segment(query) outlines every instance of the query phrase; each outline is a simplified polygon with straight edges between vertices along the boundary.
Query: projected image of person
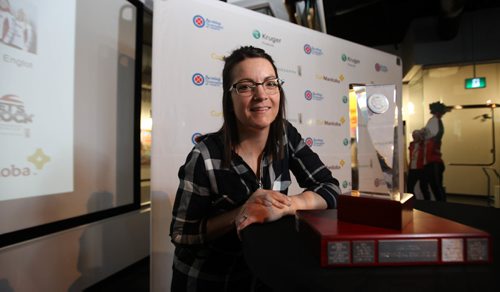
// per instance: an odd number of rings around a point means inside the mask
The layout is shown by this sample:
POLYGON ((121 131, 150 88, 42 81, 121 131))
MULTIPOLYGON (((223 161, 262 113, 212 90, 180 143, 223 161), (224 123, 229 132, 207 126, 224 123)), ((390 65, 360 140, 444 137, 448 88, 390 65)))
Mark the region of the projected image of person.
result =
POLYGON ((244 260, 240 238, 241 230, 252 224, 274 221, 303 209, 315 209, 336 208, 340 190, 338 182, 316 154, 305 143, 295 127, 285 119, 285 95, 273 59, 263 49, 246 46, 235 50, 225 60, 223 71, 223 125, 219 131, 199 137, 198 142, 188 155, 185 164, 180 167, 178 174, 180 181, 174 204, 170 235, 175 247, 173 270, 172 291, 266 291, 266 287, 254 279, 244 260), (290 170, 304 192, 293 196, 286 196, 291 183, 290 170))
POLYGON ((9 1, 7 0, 0 0, 0 41, 6 43, 10 40, 14 25, 15 19, 11 9, 12 9, 9 1))
POLYGON ((36 30, 33 22, 27 12, 23 8, 15 9, 12 8, 8 0, 0 0, 0 40, 4 43, 15 48, 32 53, 36 53, 36 30))

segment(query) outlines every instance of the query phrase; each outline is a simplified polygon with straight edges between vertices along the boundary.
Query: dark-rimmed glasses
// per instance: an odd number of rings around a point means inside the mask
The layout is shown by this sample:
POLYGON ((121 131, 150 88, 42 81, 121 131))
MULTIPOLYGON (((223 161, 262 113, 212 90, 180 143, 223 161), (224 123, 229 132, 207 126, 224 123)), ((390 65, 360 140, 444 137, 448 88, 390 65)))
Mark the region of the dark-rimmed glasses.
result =
POLYGON ((229 92, 234 89, 239 96, 247 97, 253 95, 258 85, 262 85, 265 93, 270 95, 278 93, 281 87, 284 82, 282 79, 276 78, 274 79, 270 79, 263 82, 259 83, 252 81, 246 80, 235 83, 229 88, 229 92))

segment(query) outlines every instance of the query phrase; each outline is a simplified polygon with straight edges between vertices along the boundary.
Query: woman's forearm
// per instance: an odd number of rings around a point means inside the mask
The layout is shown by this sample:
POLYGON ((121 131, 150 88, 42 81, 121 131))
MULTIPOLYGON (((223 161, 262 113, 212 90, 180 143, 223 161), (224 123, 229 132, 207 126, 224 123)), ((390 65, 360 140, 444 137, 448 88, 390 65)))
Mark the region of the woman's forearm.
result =
POLYGON ((240 213, 241 207, 232 210, 218 215, 208 219, 206 226, 206 239, 209 241, 221 236, 235 228, 235 218, 240 213))
POLYGON ((327 202, 318 194, 311 191, 306 191, 298 195, 290 196, 292 203, 291 209, 294 215, 296 210, 304 210, 327 209, 327 202))

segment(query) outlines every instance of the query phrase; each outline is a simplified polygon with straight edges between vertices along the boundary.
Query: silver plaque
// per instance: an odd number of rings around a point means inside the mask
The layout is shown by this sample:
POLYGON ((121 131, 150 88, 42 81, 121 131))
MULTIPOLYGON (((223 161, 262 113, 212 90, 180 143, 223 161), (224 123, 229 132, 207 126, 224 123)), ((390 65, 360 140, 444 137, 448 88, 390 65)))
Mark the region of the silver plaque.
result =
POLYGON ((375 241, 371 240, 366 240, 368 241, 353 241, 352 244, 353 263, 374 263, 375 261, 375 241))
POLYGON ((383 263, 419 262, 438 262, 438 239, 413 239, 411 240, 379 240, 379 262, 383 263))
POLYGON ((487 261, 489 257, 488 248, 488 239, 486 238, 467 238, 466 242, 467 244, 467 261, 487 261))
POLYGON ((328 264, 349 264, 350 262, 350 242, 348 241, 330 241, 332 242, 328 242, 328 264))
POLYGON ((442 261, 445 262, 463 262, 464 260, 464 242, 463 238, 443 238, 441 241, 441 253, 442 261))

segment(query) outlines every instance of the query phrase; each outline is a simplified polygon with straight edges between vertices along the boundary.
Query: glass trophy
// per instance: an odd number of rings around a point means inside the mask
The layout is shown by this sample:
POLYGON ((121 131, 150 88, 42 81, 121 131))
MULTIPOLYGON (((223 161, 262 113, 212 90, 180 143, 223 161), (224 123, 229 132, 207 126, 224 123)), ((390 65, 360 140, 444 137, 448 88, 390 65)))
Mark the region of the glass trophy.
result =
POLYGON ((352 192, 340 196, 338 215, 340 220, 376 226, 400 229, 411 220, 413 207, 413 194, 404 194, 404 188, 402 144, 402 128, 401 113, 396 96, 396 85, 352 85, 351 98, 355 98, 356 109, 351 109, 351 116, 353 122, 351 134, 352 192))

